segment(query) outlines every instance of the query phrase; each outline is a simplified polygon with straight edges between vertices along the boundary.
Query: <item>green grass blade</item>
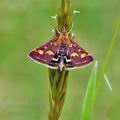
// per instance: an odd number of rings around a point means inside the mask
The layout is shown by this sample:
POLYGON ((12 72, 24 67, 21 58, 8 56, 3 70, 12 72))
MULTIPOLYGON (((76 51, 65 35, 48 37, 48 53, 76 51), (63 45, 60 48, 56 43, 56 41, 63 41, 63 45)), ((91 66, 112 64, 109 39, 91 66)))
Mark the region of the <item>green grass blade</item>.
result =
POLYGON ((96 95, 97 95, 101 85, 104 78, 104 74, 106 73, 110 59, 111 59, 113 50, 115 46, 118 39, 119 34, 120 30, 120 23, 119 23, 113 36, 109 49, 104 62, 100 75, 100 77, 97 84, 96 89, 96 95))
POLYGON ((82 120, 91 120, 93 108, 95 93, 96 88, 97 74, 97 61, 96 61, 92 70, 92 71, 89 82, 87 88, 83 103, 82 120))

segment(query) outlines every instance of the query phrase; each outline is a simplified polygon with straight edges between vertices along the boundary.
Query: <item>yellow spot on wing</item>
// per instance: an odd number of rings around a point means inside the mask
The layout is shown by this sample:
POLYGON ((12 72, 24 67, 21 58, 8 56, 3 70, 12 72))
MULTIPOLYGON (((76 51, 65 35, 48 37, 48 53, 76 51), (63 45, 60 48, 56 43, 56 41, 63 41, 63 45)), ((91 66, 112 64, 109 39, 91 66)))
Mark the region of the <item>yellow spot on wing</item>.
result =
POLYGON ((71 55, 71 57, 79 57, 79 55, 75 52, 74 51, 71 55))
POLYGON ((42 50, 38 50, 38 53, 42 55, 43 55, 43 51, 42 50))
POLYGON ((85 58, 86 56, 86 54, 84 52, 82 55, 81 53, 81 58, 85 58))
POLYGON ((49 50, 46 52, 46 54, 51 55, 55 54, 52 52, 54 51, 49 50))

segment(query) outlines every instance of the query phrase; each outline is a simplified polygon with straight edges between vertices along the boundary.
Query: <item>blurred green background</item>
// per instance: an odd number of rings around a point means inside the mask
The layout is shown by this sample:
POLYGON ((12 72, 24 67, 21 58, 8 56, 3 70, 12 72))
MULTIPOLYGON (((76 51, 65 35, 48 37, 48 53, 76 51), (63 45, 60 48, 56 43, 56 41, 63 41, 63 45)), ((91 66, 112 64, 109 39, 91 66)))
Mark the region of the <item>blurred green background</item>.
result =
MULTIPOLYGON (((48 70, 47 68, 32 61, 28 57, 29 51, 38 46, 43 44, 52 38, 54 34, 52 32, 54 20, 50 17, 58 12, 59 5, 59 0, 0 0, 0 120, 48 120, 49 105, 48 94, 49 88, 48 70)), ((120 0, 71 0, 73 9, 74 8, 82 12, 79 14, 75 15, 74 22, 74 27, 73 31, 76 35, 76 38, 80 45, 94 55, 99 64, 99 71, 102 66, 113 35, 116 28, 117 23, 120 22, 120 0)), ((120 69, 119 71, 120 63, 120 40, 118 40, 117 44, 113 52, 113 55, 106 74, 107 74, 113 88, 113 92, 111 93, 108 88, 104 80, 95 103, 94 110, 94 120, 120 120, 120 97, 119 93, 120 87, 120 69)), ((91 71, 92 65, 85 67, 87 68, 71 70, 70 73, 65 104, 61 116, 61 120, 80 120, 81 116, 81 111, 82 107, 83 99, 89 78, 91 71)))

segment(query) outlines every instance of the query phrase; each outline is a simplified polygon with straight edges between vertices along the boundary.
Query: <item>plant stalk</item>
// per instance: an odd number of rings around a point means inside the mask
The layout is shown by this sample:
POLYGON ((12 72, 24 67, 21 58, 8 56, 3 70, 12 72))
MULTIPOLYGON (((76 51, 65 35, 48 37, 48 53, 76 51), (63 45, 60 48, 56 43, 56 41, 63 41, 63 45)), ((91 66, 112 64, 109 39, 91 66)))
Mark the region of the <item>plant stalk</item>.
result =
MULTIPOLYGON (((61 71, 58 69, 53 69, 49 68, 49 72, 50 88, 51 86, 49 96, 50 107, 49 116, 49 120, 58 120, 60 116, 61 112, 62 109, 64 104, 66 93, 67 83, 68 79, 69 71, 64 69, 61 71)), ((71 29, 72 25, 72 16, 70 8, 70 0, 60 0, 61 2, 61 6, 59 12, 57 16, 57 26, 56 26, 59 31, 62 32, 62 31, 65 27, 66 31, 69 31, 71 29)), ((57 30, 56 31, 55 35, 58 36, 59 36, 59 34, 57 30)))

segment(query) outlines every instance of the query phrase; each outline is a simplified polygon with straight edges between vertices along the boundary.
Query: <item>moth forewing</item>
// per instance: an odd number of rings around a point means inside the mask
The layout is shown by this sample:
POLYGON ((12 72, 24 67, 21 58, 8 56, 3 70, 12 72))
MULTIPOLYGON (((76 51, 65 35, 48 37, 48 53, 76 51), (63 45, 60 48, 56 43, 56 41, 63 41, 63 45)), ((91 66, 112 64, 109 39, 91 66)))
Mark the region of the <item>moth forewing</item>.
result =
POLYGON ((74 38, 73 38, 69 35, 68 34, 65 29, 64 29, 62 33, 57 37, 54 38, 45 44, 37 48, 36 48, 30 52, 29 57, 33 60, 38 63, 44 64, 44 65, 53 69, 60 69, 60 71, 62 71, 64 67, 66 69, 81 68, 86 66, 93 62, 93 60, 94 60, 92 56, 82 48, 80 46, 77 42, 75 42, 74 38))

